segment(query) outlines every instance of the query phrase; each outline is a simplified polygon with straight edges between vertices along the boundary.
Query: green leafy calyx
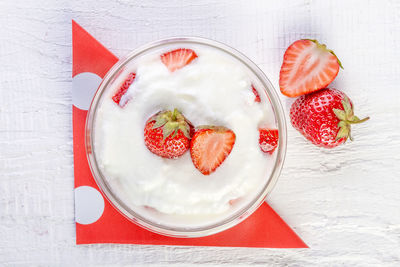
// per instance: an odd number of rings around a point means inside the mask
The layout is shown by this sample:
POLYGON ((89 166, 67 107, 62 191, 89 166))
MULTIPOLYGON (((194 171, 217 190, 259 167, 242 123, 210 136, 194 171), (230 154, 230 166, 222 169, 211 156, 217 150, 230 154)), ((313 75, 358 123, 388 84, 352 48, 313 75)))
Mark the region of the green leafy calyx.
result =
POLYGON ((164 140, 172 134, 171 138, 174 138, 178 134, 179 130, 188 138, 190 138, 190 126, 188 122, 182 114, 176 109, 172 111, 166 111, 160 112, 153 117, 155 122, 152 128, 154 129, 162 127, 163 133, 163 138, 164 140))
POLYGON ((351 124, 356 124, 361 123, 368 120, 369 116, 363 119, 359 119, 356 115, 355 117, 354 112, 351 104, 349 99, 346 96, 343 101, 342 99, 343 110, 339 109, 333 109, 333 111, 337 118, 340 120, 338 124, 339 130, 336 137, 336 140, 339 140, 343 138, 345 139, 345 142, 349 137, 352 141, 353 140, 351 134, 351 124))

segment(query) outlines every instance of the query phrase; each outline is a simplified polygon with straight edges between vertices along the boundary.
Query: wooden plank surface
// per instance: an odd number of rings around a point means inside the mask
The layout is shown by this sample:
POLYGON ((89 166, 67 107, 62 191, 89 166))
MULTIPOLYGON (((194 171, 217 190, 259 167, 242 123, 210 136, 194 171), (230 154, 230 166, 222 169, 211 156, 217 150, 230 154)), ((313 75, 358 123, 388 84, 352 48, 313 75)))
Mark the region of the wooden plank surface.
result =
MULTIPOLYGON (((281 1, 183 1, 91 0, 87 1, 47 0, 34 1, 2 0, 0 7, 0 266, 113 265, 149 264, 160 265, 174 264, 184 266, 202 263, 228 265, 238 264, 280 266, 398 266, 400 261, 400 73, 400 1, 313 1, 309 0, 281 1), (312 249, 298 250, 144 246, 124 245, 75 245, 71 111, 71 18, 77 21, 117 55, 121 56, 140 45, 160 38, 183 35, 201 36, 221 41, 238 49, 259 65, 277 87, 283 52, 290 43, 299 38, 317 38, 336 51, 344 66, 332 86, 345 91, 352 99, 360 116, 370 115, 371 121, 353 128, 355 141, 333 150, 326 150, 314 147, 290 126, 286 161, 281 177, 269 200, 270 204, 305 241, 312 249)), ((294 100, 281 96, 286 112, 294 100)))

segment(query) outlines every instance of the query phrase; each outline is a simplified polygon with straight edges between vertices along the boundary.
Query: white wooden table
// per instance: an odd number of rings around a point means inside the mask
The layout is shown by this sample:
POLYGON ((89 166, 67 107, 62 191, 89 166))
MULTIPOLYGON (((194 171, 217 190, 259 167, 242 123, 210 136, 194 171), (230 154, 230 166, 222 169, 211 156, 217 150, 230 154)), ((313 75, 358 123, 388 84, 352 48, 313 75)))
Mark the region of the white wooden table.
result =
MULTIPOLYGON (((217 1, 207 0, 187 1, 93 0, 89 1, 51 0, 0 0, 0 266, 114 265, 147 264, 163 265, 172 264, 185 266, 198 263, 234 265, 239 264, 281 266, 400 266, 400 15, 400 1, 315 1, 307 0, 285 1, 217 1), (269 202, 306 242, 312 248, 298 250, 145 246, 127 245, 99 245, 75 246, 71 105, 71 21, 72 17, 119 57, 140 45, 160 38, 181 35, 191 35, 211 38, 233 46, 247 55, 258 64, 278 88, 278 75, 284 49, 293 41, 300 38, 317 38, 336 51, 344 66, 333 85, 347 93, 352 99, 360 116, 371 115, 371 121, 354 128, 355 141, 332 151, 314 147, 290 126, 286 164, 269 202)), ((283 103, 287 112, 292 100, 282 96, 283 103)))

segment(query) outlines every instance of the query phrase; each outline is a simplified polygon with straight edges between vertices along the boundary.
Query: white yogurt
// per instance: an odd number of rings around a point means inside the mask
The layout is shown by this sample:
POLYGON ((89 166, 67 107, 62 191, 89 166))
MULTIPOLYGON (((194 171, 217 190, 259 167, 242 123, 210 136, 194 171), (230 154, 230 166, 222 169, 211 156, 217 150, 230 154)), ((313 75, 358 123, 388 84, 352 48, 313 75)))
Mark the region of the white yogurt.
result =
POLYGON ((161 61, 159 55, 166 51, 158 50, 142 56, 129 65, 104 94, 98 108, 94 128, 94 150, 98 164, 112 188, 131 209, 157 222, 172 225, 184 225, 188 223, 199 225, 212 223, 225 217, 247 204, 265 186, 274 163, 275 157, 261 152, 258 142, 259 134, 257 129, 261 126, 274 127, 274 116, 266 95, 260 89, 261 103, 254 102, 254 95, 251 89, 252 84, 257 85, 257 81, 248 69, 233 57, 218 50, 202 46, 185 46, 194 50, 199 56, 188 65, 171 73, 161 61), (174 160, 159 157, 150 152, 144 144, 143 131, 146 120, 157 111, 177 109, 195 125, 216 125, 228 127, 236 133, 236 142, 229 156, 212 174, 205 176, 196 169, 191 160, 189 151, 179 158, 174 160), (113 102, 111 98, 129 72, 136 72, 136 79, 121 100, 127 104, 122 108, 113 102), (229 200, 240 199, 239 204, 231 205, 229 200), (150 207, 155 209, 142 208, 150 207))

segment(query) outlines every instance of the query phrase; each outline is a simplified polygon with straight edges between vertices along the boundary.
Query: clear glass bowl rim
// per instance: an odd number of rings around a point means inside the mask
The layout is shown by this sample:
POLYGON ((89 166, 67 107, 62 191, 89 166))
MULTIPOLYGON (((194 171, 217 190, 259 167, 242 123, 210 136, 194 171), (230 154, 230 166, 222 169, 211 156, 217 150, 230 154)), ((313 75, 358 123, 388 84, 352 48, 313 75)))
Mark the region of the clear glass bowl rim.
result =
POLYGON ((148 43, 134 50, 125 57, 119 60, 107 73, 104 77, 93 99, 88 112, 85 131, 85 143, 86 153, 90 169, 97 184, 103 194, 114 207, 118 211, 130 221, 148 230, 162 235, 174 237, 187 238, 201 237, 211 235, 228 229, 240 223, 254 212, 264 201, 275 185, 282 169, 286 153, 287 139, 287 133, 286 122, 283 109, 278 95, 270 81, 258 66, 240 52, 229 46, 213 40, 199 37, 172 37, 148 43), (184 43, 206 45, 222 50, 237 59, 250 69, 262 84, 270 100, 274 113, 278 128, 279 134, 278 149, 273 153, 277 153, 275 163, 270 177, 263 189, 249 204, 228 218, 215 224, 206 227, 190 228, 186 228, 182 227, 178 228, 165 226, 150 221, 136 213, 126 206, 112 191, 102 174, 98 166, 93 149, 93 145, 92 130, 98 104, 104 90, 113 79, 126 64, 136 57, 152 49, 177 43, 176 44, 184 43))

